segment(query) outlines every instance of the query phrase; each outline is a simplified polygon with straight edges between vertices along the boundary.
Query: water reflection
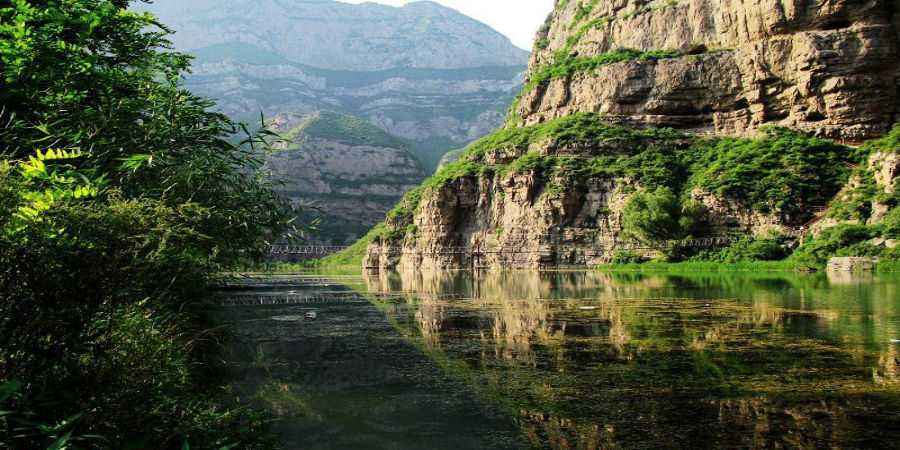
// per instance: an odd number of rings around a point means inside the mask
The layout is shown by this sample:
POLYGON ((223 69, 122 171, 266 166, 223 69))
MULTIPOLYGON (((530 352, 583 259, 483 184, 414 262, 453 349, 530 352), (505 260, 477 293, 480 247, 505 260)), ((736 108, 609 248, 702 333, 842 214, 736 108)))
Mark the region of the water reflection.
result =
POLYGON ((897 338, 900 334, 900 300, 898 279, 865 279, 778 275, 710 275, 682 276, 585 272, 415 272, 367 274, 365 282, 370 293, 400 293, 400 302, 373 295, 397 330, 417 343, 446 372, 462 380, 485 402, 498 404, 515 417, 524 436, 535 447, 561 449, 633 448, 892 447, 900 440, 900 393, 897 338))

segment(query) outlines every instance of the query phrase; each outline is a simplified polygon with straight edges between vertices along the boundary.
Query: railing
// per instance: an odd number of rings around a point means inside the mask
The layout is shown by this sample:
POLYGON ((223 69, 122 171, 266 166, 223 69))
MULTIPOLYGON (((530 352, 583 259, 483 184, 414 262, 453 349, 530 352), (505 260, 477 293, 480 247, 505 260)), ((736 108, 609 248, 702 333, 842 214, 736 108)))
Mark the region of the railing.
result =
MULTIPOLYGON (((467 246, 444 246, 433 249, 416 249, 396 246, 388 247, 380 247, 380 252, 395 254, 436 255, 507 254, 523 254, 544 253, 558 247, 576 247, 589 250, 606 251, 613 249, 628 250, 646 250, 680 248, 709 248, 725 246, 737 241, 740 237, 715 237, 696 239, 670 240, 653 243, 648 243, 636 240, 595 240, 589 243, 568 242, 559 235, 538 235, 543 238, 553 236, 549 239, 541 239, 536 243, 538 247, 550 247, 526 249, 517 244, 513 246, 489 247, 483 245, 467 246), (546 240, 551 242, 541 242, 546 240)), ((324 256, 336 253, 349 248, 345 246, 272 246, 270 255, 313 255, 324 256)))

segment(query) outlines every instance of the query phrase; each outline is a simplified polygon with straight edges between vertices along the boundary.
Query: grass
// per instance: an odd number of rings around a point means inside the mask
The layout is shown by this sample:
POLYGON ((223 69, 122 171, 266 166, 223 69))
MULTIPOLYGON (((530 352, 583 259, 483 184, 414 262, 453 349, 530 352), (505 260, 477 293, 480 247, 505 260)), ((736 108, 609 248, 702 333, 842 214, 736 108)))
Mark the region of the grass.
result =
POLYGON ((801 270, 801 267, 790 261, 752 261, 729 263, 706 261, 686 261, 684 262, 656 262, 621 264, 612 264, 597 266, 600 271, 621 272, 670 272, 675 273, 684 272, 707 273, 730 272, 789 272, 801 270))

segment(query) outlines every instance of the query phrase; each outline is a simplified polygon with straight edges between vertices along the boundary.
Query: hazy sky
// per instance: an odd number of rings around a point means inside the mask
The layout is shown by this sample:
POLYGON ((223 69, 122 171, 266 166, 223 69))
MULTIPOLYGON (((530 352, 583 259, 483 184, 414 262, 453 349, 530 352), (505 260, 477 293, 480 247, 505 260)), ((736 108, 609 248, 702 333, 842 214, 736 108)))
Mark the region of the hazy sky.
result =
MULTIPOLYGON (((554 0, 433 0, 437 2, 455 9, 467 15, 486 23, 507 36, 517 45, 527 50, 531 49, 535 33, 553 8, 554 0)), ((338 0, 349 3, 363 3, 369 1, 396 6, 400 6, 410 2, 410 0, 338 0)))

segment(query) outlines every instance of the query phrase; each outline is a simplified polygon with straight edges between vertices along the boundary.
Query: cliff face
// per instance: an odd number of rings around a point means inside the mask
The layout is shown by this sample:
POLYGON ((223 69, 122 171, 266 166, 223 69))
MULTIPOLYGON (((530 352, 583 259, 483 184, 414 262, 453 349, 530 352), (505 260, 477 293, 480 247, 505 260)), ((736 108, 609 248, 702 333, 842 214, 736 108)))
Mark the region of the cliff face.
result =
POLYGON ((160 0, 145 6, 173 28, 175 48, 197 56, 186 84, 191 91, 216 99, 222 112, 241 120, 256 121, 261 110, 268 118, 280 114, 309 114, 318 111, 333 111, 365 118, 387 132, 411 141, 411 150, 429 171, 435 168, 444 151, 463 146, 502 125, 505 111, 520 87, 529 53, 514 46, 507 38, 487 26, 456 11, 431 2, 417 2, 398 8, 370 3, 355 5, 329 0, 194 0, 188 1, 160 0))
POLYGON ((534 123, 578 111, 598 112, 627 123, 676 127, 720 134, 751 134, 763 124, 775 124, 833 139, 857 142, 883 135, 900 115, 900 54, 898 50, 898 3, 888 0, 866 1, 842 0, 774 0, 734 1, 728 0, 628 1, 561 0, 538 40, 540 49, 531 58, 532 79, 547 67, 585 63, 625 47, 642 52, 668 51, 669 57, 600 65, 591 71, 561 71, 527 90, 517 109, 523 123, 534 123))
POLYGON ((271 121, 270 128, 284 137, 285 141, 278 144, 278 151, 268 156, 265 167, 285 182, 281 192, 296 204, 305 206, 305 219, 317 218, 321 221, 316 238, 320 242, 338 245, 351 243, 384 217, 385 213, 409 190, 415 187, 426 176, 419 162, 409 153, 406 143, 357 118, 330 113, 315 113, 308 115, 279 115, 271 121))
POLYGON ((470 146, 457 162, 448 165, 400 204, 375 236, 364 261, 365 267, 528 267, 599 264, 622 258, 648 258, 667 252, 665 241, 724 236, 798 235, 823 218, 825 210, 850 180, 880 176, 890 186, 897 172, 881 167, 894 167, 896 144, 873 158, 888 158, 864 175, 852 167, 865 166, 863 151, 821 138, 854 144, 886 135, 900 112, 900 49, 895 1, 808 1, 800 0, 739 2, 710 0, 654 1, 630 0, 559 0, 538 40, 522 95, 510 111, 507 128, 470 146), (642 223, 662 231, 653 235, 642 223), (624 244, 636 240, 647 245, 624 244))

